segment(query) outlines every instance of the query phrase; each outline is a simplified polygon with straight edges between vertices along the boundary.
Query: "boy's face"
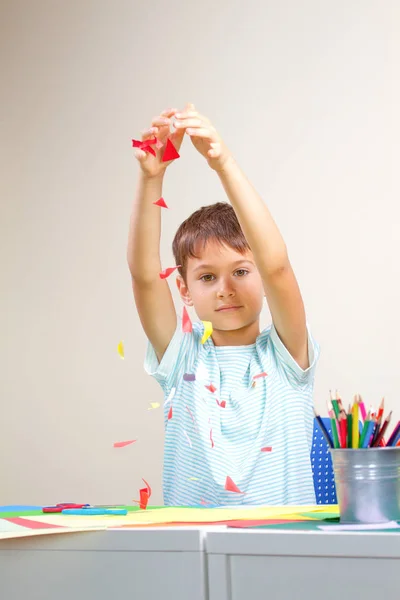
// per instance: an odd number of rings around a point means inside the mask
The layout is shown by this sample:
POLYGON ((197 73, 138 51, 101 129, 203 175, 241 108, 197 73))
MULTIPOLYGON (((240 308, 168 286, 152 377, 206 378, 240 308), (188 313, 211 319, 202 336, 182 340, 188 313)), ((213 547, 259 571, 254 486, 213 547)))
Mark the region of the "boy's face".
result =
POLYGON ((239 253, 229 246, 219 244, 214 241, 210 241, 197 253, 200 258, 189 258, 187 263, 186 284, 181 277, 177 277, 178 288, 183 301, 189 306, 193 306, 200 320, 212 322, 214 331, 230 331, 245 328, 258 323, 265 295, 261 278, 250 250, 243 254, 239 253))

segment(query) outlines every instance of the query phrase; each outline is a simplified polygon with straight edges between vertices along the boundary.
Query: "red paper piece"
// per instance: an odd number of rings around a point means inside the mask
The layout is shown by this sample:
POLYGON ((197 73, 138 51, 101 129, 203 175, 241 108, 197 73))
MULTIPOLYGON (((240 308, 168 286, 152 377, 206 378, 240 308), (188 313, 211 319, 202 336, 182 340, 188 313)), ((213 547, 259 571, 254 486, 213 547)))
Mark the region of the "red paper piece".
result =
POLYGON ((263 447, 262 449, 261 447, 261 452, 270 452, 272 451, 272 447, 263 447))
POLYGON ((256 379, 262 377, 266 377, 267 375, 267 373, 265 372, 261 372, 263 373, 258 374, 253 377, 253 379, 256 379))
POLYGON ((243 493, 236 485, 233 481, 229 476, 227 476, 225 486, 225 490, 237 493, 243 493))
POLYGON ((138 440, 128 440, 130 441, 115 442, 113 445, 113 447, 118 448, 124 447, 137 441, 138 440))
POLYGON ((179 267, 181 267, 181 265, 178 265, 173 267, 167 268, 160 272, 159 275, 161 279, 166 279, 173 271, 179 267))
POLYGON ((155 152, 151 146, 147 145, 146 145, 141 148, 143 151, 148 152, 154 156, 155 158, 156 154, 155 152))
POLYGON ((162 161, 165 162, 173 160, 179 158, 180 156, 179 154, 172 143, 170 139, 168 139, 167 142, 165 150, 163 156, 162 161))
POLYGON ((143 140, 144 141, 136 140, 132 139, 132 145, 133 147, 137 147, 146 152, 150 152, 153 156, 157 156, 153 148, 151 148, 151 145, 156 145, 157 148, 157 142, 158 142, 157 138, 151 138, 153 139, 143 140))
POLYGON ((212 429, 210 429, 210 435, 211 447, 214 448, 214 443, 212 435, 212 429))
POLYGON ((172 404, 171 404, 168 414, 168 417, 167 417, 169 421, 171 419, 173 414, 172 409, 172 404))
POLYGON ((216 399, 216 401, 219 407, 220 406, 221 408, 225 408, 226 406, 226 401, 221 401, 221 402, 216 399))
POLYGON ((212 382, 211 384, 204 386, 212 393, 213 393, 217 390, 216 389, 213 385, 212 382))
POLYGON ((192 331, 192 323, 185 307, 183 307, 182 326, 182 331, 186 333, 191 333, 192 331))
POLYGON ((163 146, 164 145, 162 141, 158 139, 157 138, 156 145, 155 143, 157 149, 161 149, 163 146))
POLYGON ((140 495, 140 508, 142 509, 146 509, 147 507, 148 501, 151 496, 152 492, 151 488, 147 481, 142 478, 146 486, 145 488, 141 488, 139 491, 140 495))
POLYGON ((168 207, 165 202, 163 198, 161 197, 160 199, 155 202, 153 202, 153 204, 164 208, 168 208, 168 207))

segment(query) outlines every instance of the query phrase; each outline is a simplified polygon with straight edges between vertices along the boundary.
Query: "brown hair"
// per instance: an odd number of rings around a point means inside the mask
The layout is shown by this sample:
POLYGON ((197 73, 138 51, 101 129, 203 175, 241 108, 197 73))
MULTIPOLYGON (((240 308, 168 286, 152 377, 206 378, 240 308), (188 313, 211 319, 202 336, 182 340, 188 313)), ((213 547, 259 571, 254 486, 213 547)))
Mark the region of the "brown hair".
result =
POLYGON ((178 269, 181 276, 186 280, 186 274, 187 262, 189 257, 198 258, 196 254, 196 248, 198 252, 199 242, 203 243, 203 249, 209 239, 215 241, 222 245, 226 245, 243 254, 250 249, 249 245, 244 235, 234 210, 231 205, 225 202, 219 202, 211 205, 202 207, 190 215, 179 227, 176 233, 173 241, 172 248, 175 260, 175 264, 182 266, 178 269))

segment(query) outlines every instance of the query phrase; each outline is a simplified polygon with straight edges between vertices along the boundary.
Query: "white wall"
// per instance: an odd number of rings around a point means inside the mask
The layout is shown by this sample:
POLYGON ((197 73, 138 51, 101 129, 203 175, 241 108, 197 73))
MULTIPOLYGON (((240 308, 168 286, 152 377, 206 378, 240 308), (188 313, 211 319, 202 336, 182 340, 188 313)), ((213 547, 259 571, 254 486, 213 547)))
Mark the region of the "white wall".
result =
MULTIPOLYGON (((399 205, 399 4, 389 0, 278 0, 236 2, 203 0, 196 4, 181 0, 141 2, 137 0, 2 1, 0 14, 1 98, 1 206, 0 503, 47 503, 59 501, 127 502, 137 498, 142 476, 154 486, 153 503, 162 503, 161 486, 163 429, 161 410, 147 411, 150 401, 162 401, 161 389, 143 371, 145 341, 131 297, 130 279, 125 257, 128 222, 137 173, 130 142, 164 107, 192 102, 215 123, 241 165, 268 204, 284 236, 304 296, 308 319, 322 348, 315 393, 316 405, 323 410, 330 388, 339 388, 346 402, 359 391, 368 403, 378 404, 382 396, 400 418, 398 350, 400 290, 398 272, 400 210, 399 205), (137 437, 137 444, 115 451, 112 442, 137 437), (126 358, 123 362, 115 350, 121 337, 125 342, 126 358)), ((162 252, 164 267, 171 264, 170 244, 177 225, 197 207, 225 198, 215 175, 187 141, 180 158, 168 172, 164 196, 171 209, 164 212, 162 252)))

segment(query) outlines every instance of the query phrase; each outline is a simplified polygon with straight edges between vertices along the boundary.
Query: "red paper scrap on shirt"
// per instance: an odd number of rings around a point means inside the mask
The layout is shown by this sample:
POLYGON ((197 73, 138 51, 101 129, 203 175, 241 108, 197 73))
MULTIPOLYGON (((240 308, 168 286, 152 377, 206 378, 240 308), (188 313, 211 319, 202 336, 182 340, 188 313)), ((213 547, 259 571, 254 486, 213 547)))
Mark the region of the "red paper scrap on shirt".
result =
POLYGON ((229 476, 227 476, 225 486, 225 490, 237 493, 243 493, 236 485, 233 481, 229 476))
POLYGON ((214 393, 216 390, 215 386, 211 383, 211 384, 204 386, 212 393, 214 393))
POLYGON ((272 447, 262 447, 261 450, 261 452, 270 452, 272 451, 272 447))
POLYGON ((172 407, 172 404, 171 404, 168 414, 168 417, 167 417, 169 421, 172 417, 173 415, 172 407))
POLYGON ((221 401, 221 402, 216 399, 216 401, 219 407, 220 406, 221 408, 225 408, 226 406, 226 401, 221 401))

